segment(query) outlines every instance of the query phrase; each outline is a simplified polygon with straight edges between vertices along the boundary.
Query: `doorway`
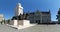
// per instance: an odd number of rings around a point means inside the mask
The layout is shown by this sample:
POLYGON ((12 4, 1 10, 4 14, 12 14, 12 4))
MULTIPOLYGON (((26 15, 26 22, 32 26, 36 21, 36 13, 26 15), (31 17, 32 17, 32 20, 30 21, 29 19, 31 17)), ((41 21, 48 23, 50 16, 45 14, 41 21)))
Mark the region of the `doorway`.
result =
POLYGON ((36 20, 36 23, 40 24, 40 20, 36 20))

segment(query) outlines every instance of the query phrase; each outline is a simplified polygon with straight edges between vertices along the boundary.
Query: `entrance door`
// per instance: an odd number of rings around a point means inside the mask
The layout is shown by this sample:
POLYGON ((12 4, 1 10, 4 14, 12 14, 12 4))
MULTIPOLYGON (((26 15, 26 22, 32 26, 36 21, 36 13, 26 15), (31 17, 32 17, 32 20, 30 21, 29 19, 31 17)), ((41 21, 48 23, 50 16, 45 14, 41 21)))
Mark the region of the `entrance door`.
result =
POLYGON ((40 20, 36 20, 36 23, 40 24, 40 20))

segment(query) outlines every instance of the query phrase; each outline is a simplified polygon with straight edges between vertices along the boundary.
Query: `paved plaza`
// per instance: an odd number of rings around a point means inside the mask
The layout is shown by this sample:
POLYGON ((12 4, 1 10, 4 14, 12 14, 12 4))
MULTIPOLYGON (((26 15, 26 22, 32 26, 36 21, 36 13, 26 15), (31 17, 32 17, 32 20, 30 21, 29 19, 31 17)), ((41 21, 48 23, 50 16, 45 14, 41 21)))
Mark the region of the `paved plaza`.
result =
POLYGON ((1 25, 0 23, 0 32, 18 32, 18 30, 13 28, 6 25, 1 25))
POLYGON ((19 30, 8 26, 4 24, 5 25, 1 25, 0 23, 0 32, 60 32, 60 25, 37 25, 27 28, 19 30))

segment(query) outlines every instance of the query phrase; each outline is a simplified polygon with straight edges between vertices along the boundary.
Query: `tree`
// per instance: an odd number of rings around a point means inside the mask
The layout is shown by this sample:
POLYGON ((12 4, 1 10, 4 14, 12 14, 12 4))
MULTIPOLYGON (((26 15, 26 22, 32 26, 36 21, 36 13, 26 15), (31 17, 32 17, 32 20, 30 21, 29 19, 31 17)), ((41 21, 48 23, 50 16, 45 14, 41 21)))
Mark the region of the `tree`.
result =
POLYGON ((8 25, 10 23, 10 19, 8 19, 7 21, 8 25))
POLYGON ((2 19, 1 24, 4 24, 5 22, 5 20, 3 20, 2 19))

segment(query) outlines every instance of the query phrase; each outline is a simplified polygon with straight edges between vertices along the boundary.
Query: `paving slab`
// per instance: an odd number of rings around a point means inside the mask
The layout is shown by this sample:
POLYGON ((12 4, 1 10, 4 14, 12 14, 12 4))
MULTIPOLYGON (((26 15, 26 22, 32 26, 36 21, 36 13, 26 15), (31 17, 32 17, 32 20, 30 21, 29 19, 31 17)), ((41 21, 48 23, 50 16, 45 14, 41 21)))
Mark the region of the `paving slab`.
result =
POLYGON ((37 25, 30 27, 23 29, 19 29, 19 30, 8 26, 6 25, 1 25, 0 23, 0 32, 60 32, 60 25, 37 25))

